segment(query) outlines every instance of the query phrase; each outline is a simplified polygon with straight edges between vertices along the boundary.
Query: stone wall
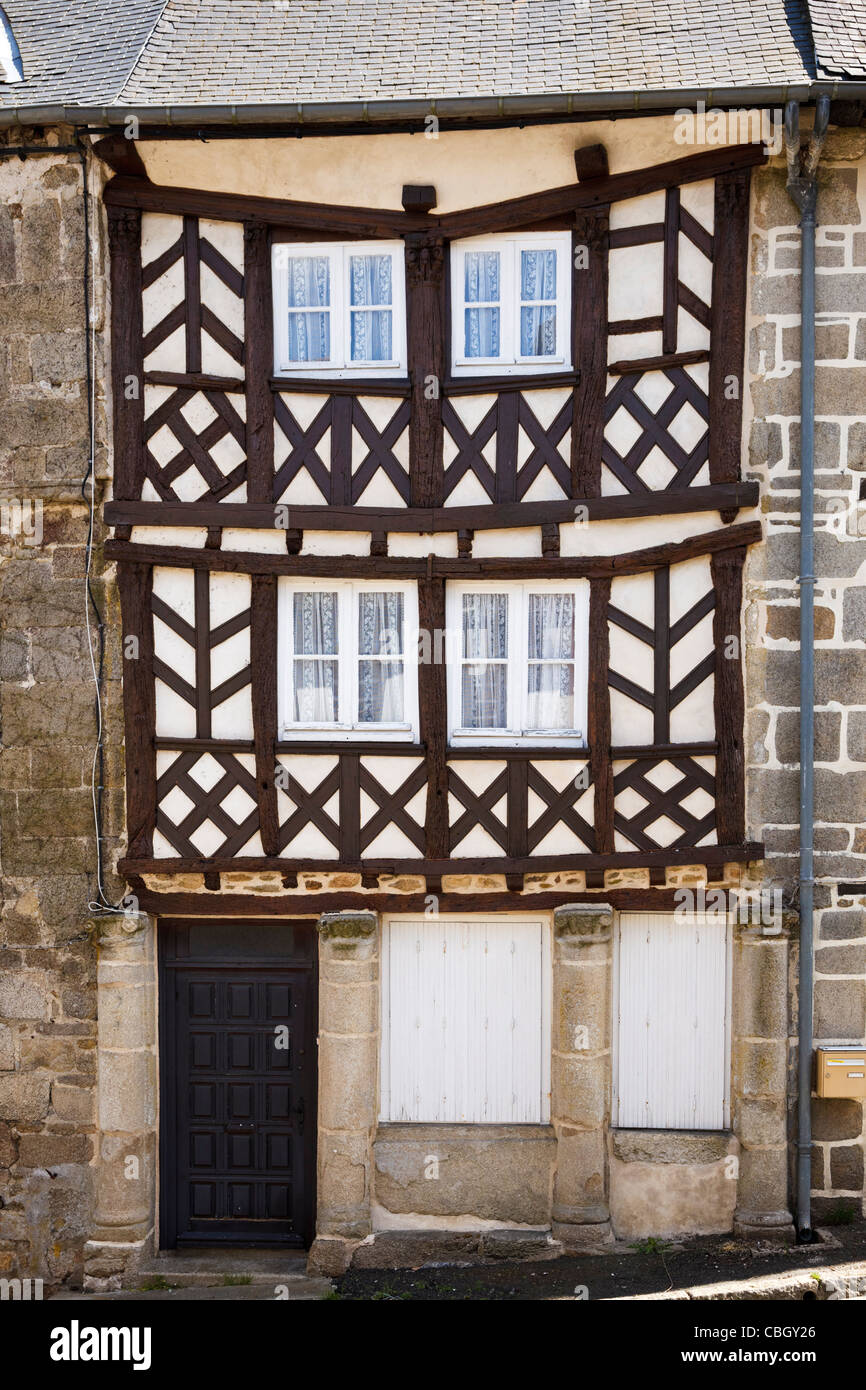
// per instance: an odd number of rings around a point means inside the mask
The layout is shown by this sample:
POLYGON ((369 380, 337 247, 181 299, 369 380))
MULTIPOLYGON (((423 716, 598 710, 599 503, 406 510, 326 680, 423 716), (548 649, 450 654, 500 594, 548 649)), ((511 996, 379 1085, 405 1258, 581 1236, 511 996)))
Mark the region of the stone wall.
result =
MULTIPOLYGON (((0 540, 0 852, 3 878, 0 950, 0 1273, 35 1274, 53 1284, 79 1276, 90 1221, 95 1135, 96 1018, 96 947, 87 931, 88 903, 95 895, 95 848, 89 774, 96 728, 85 622, 84 569, 88 513, 80 492, 88 458, 82 173, 77 153, 0 158, 0 496, 3 524, 0 540)), ((121 832, 119 690, 117 612, 97 573, 93 588, 110 624, 106 668, 108 756, 105 813, 109 859, 121 832)), ((103 349, 104 282, 96 275, 97 472, 106 476, 103 349)), ((73 132, 15 131, 11 143, 67 144, 73 132)), ((99 246, 101 216, 95 199, 90 212, 99 246)), ((98 195, 102 173, 91 171, 91 189, 98 195)))
MULTIPOLYGON (((816 509, 815 666, 816 671, 815 1042, 862 1042, 866 1033, 866 919, 862 900, 840 897, 839 881, 866 880, 866 431, 866 131, 831 130, 822 160, 818 206, 816 368, 816 509)), ((783 159, 754 174, 748 375, 746 418, 750 423, 747 475, 760 479, 767 543, 751 552, 746 571, 745 605, 747 734, 747 835, 768 845, 763 883, 782 888, 788 904, 796 901, 798 873, 799 679, 798 607, 799 533, 800 249, 796 210, 786 194, 783 159)), ((864 1107, 857 1101, 814 1101, 814 1216, 819 1219, 846 1202, 859 1211, 863 1200, 864 1107)), ((796 1116, 796 974, 792 969, 790 1017, 789 1133, 796 1116)))

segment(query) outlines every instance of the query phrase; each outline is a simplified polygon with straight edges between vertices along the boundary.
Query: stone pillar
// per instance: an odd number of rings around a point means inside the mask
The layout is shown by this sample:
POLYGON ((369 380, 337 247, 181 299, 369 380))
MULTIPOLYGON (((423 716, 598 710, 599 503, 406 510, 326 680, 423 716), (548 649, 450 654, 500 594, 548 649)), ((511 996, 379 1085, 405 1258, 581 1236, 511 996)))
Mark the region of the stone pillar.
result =
POLYGON ((552 1067, 552 1120, 557 1136, 557 1158, 553 1192, 552 1231, 555 1238, 572 1246, 612 1241, 609 1210, 606 1134, 610 1116, 611 1072, 611 983, 613 910, 608 904, 571 904, 554 911, 552 1067))
POLYGON ((319 1051, 319 1093, 316 1238, 309 1256, 308 1269, 319 1273, 334 1274, 344 1272, 356 1244, 371 1232, 371 1186, 374 1140, 378 1109, 379 988, 379 938, 377 914, 369 910, 325 913, 320 920, 319 1051))
POLYGON ((786 1095, 788 1048, 788 967, 789 913, 782 922, 768 927, 734 923, 732 987, 733 1009, 732 1125, 741 1146, 734 1228, 735 1234, 748 1239, 791 1241, 795 1234, 789 1200, 786 1095))
POLYGON ((132 913, 94 919, 93 927, 98 936, 98 1152, 97 1197, 93 1232, 85 1247, 85 1289, 102 1292, 121 1287, 122 1279, 152 1249, 156 1183, 156 1125, 157 1103, 155 950, 153 922, 146 914, 132 913))

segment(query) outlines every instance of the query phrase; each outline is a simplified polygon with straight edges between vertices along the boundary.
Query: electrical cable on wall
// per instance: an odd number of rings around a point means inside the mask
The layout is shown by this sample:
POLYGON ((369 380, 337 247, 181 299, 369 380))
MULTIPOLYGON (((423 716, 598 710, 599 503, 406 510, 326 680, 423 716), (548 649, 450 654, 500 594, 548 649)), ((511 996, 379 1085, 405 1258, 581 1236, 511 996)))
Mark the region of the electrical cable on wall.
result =
POLYGON ((96 739, 91 767, 91 791, 96 849, 97 900, 88 903, 88 909, 93 913, 126 914, 127 908, 122 904, 111 903, 104 888, 103 842, 104 743, 102 690, 105 652, 105 622, 92 586, 92 569, 96 503, 95 442, 96 401, 94 368, 96 336, 95 276, 91 274, 91 243, 88 195, 89 171, 86 148, 79 144, 78 152, 82 173, 84 240, 84 292, 86 325, 85 344, 88 430, 88 455, 87 468, 81 486, 81 494, 88 506, 85 578, 85 625, 90 663, 95 687, 96 739), (95 650, 90 610, 95 620, 97 637, 95 650))

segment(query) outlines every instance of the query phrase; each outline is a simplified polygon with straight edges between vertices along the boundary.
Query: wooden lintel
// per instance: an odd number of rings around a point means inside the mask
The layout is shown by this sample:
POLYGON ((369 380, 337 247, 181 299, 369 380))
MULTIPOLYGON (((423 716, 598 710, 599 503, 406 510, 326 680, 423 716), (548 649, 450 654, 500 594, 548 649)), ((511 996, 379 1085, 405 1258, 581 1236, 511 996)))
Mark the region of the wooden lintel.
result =
POLYGON ((584 497, 559 501, 497 503, 475 506, 380 508, 357 506, 280 505, 279 520, 275 503, 188 502, 151 502, 111 500, 104 507, 106 525, 197 526, 219 525, 249 529, 276 529, 278 524, 282 527, 352 531, 434 532, 540 526, 547 522, 574 522, 576 504, 585 509, 585 520, 608 520, 754 507, 760 498, 758 481, 721 483, 652 493, 584 497))
POLYGON ((131 885, 142 910, 157 916, 279 917, 316 916, 328 911, 355 910, 408 913, 429 910, 429 894, 436 893, 439 912, 467 912, 478 913, 548 911, 567 903, 606 904, 620 911, 673 911, 679 904, 676 890, 663 887, 636 889, 620 888, 589 892, 578 890, 467 893, 436 891, 428 877, 425 893, 403 894, 375 892, 306 892, 269 896, 254 894, 201 894, 194 892, 155 891, 134 878, 131 885))
POLYGON ((182 213, 229 221, 258 221, 272 225, 304 228, 316 233, 335 232, 358 238, 388 237, 416 230, 440 229, 447 238, 515 229, 600 205, 766 163, 767 155, 760 144, 746 144, 706 151, 667 162, 499 202, 437 216, 401 210, 318 204, 151 184, 142 179, 119 175, 106 186, 104 197, 107 204, 168 213, 182 213))
POLYGON ((177 873, 215 871, 334 872, 373 872, 392 875, 415 874, 425 875, 543 873, 571 870, 637 869, 657 866, 702 865, 760 861, 764 856, 764 846, 756 841, 737 844, 622 852, 529 856, 519 859, 507 857, 373 860, 333 861, 323 867, 321 860, 294 860, 260 857, 240 857, 201 859, 128 857, 120 861, 119 871, 126 874, 177 873))
POLYGON ((136 564, 163 564, 183 568, 257 574, 288 574, 327 578, 340 577, 374 578, 387 573, 393 577, 442 579, 482 577, 515 578, 587 578, 631 574, 667 566, 691 558, 749 546, 761 540, 763 532, 758 520, 643 549, 607 556, 580 556, 449 558, 429 555, 425 558, 384 556, 325 556, 273 554, 163 546, 147 546, 131 541, 108 540, 104 546, 105 559, 136 564))

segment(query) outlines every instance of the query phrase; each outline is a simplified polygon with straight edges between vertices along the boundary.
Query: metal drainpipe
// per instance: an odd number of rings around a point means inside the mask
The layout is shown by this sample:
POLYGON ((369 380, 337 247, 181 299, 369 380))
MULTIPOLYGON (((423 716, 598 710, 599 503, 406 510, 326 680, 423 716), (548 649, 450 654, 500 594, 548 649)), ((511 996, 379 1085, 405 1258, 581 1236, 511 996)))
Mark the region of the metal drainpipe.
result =
POLYGON ((817 188, 817 168, 828 125, 830 101, 824 95, 817 101, 812 135, 803 157, 800 152, 798 104, 790 101, 786 107, 785 138, 788 169, 787 190, 800 211, 801 245, 800 567, 799 584, 800 618, 800 849, 799 916, 800 938, 799 971, 797 1194, 797 1238, 802 1243, 811 1243, 811 1118, 813 1006, 814 691, 814 477, 815 353, 815 244, 817 188))

